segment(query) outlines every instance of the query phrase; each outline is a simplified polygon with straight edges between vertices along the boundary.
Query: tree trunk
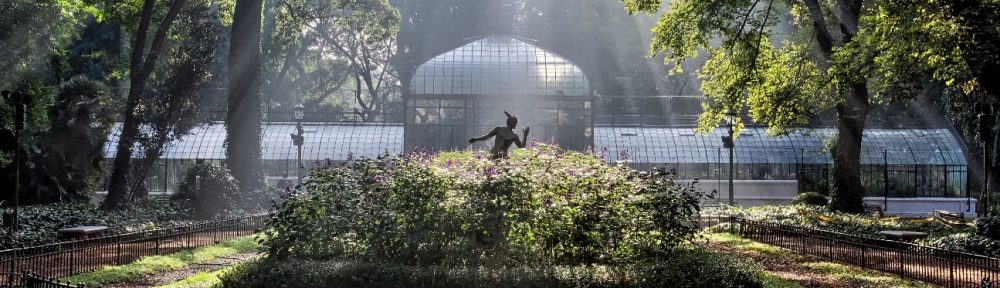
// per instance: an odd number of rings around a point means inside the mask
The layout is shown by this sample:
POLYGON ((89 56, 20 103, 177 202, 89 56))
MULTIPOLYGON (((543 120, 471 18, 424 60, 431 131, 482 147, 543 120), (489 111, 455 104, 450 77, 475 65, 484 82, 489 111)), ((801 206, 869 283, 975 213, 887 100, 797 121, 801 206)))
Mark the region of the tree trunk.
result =
MULTIPOLYGON (((865 193, 860 179, 861 173, 861 166, 860 159, 861 153, 862 137, 869 108, 869 95, 867 87, 862 79, 846 85, 845 98, 842 103, 837 105, 837 136, 835 146, 831 152, 834 164, 833 183, 830 206, 832 210, 854 213, 860 213, 864 211, 863 197, 865 193)), ((836 2, 839 13, 838 25, 842 38, 839 44, 829 30, 819 0, 803 0, 812 20, 818 45, 824 61, 820 66, 828 68, 827 62, 831 61, 834 47, 849 43, 858 32, 862 2, 861 0, 840 0, 836 2)))
POLYGON ((848 98, 844 103, 837 105, 838 116, 836 146, 832 152, 834 162, 833 177, 834 186, 830 196, 831 200, 830 204, 831 210, 852 213, 860 213, 864 212, 863 198, 865 193, 860 179, 861 173, 861 162, 860 164, 862 137, 869 106, 868 91, 864 83, 855 83, 849 86, 848 98))
POLYGON ((228 136, 226 141, 227 153, 227 165, 234 177, 238 181, 241 191, 245 192, 256 189, 263 185, 260 156, 261 112, 260 58, 262 0, 238 0, 234 12, 229 61, 230 75, 227 118, 226 120, 228 136))
POLYGON ((122 208, 131 198, 128 182, 130 169, 130 163, 141 120, 136 110, 145 87, 146 82, 151 74, 165 44, 167 34, 187 0, 173 0, 167 13, 161 21, 148 53, 144 53, 148 34, 150 30, 156 0, 145 0, 140 16, 140 23, 135 33, 129 67, 130 87, 126 101, 121 131, 109 183, 108 195, 101 207, 106 210, 112 210, 122 208))

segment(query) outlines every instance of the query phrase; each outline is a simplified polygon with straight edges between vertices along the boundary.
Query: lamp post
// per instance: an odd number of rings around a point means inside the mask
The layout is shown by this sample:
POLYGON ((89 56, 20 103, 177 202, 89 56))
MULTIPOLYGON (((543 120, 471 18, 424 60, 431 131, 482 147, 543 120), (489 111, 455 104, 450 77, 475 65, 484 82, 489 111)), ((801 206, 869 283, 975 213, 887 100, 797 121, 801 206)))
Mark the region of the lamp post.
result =
POLYGON ((728 129, 728 135, 721 136, 724 147, 729 149, 729 163, 728 196, 728 204, 733 207, 734 203, 734 145, 733 137, 734 135, 734 122, 737 115, 733 113, 727 113, 725 117, 728 129))
POLYGON ((7 102, 15 105, 15 116, 14 120, 15 124, 14 130, 15 146, 15 157, 14 161, 15 169, 15 174, 14 205, 13 218, 10 224, 14 231, 17 231, 19 224, 19 197, 21 185, 20 180, 20 169, 22 165, 21 160, 21 131, 25 128, 27 109, 26 105, 30 104, 30 100, 25 93, 17 92, 13 92, 5 90, 0 93, 7 102))
POLYGON ((304 130, 302 125, 302 121, 305 115, 305 107, 301 104, 299 104, 294 107, 293 111, 293 115, 297 123, 296 126, 296 133, 291 135, 292 140, 294 145, 297 146, 297 166, 298 164, 297 176, 299 185, 301 185, 303 178, 302 150, 302 146, 304 142, 304 135, 303 137, 304 130))

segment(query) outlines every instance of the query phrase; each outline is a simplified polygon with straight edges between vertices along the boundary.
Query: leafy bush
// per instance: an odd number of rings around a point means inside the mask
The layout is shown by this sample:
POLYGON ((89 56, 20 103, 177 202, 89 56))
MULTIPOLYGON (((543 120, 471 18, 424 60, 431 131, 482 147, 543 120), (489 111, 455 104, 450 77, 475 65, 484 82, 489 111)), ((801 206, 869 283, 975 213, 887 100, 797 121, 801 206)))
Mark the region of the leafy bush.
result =
POLYGON ((931 238, 963 232, 971 232, 970 229, 950 226, 930 219, 908 219, 888 217, 867 216, 847 213, 833 212, 825 207, 796 205, 797 206, 725 207, 719 207, 720 211, 713 212, 718 214, 739 216, 746 219, 832 231, 848 234, 879 238, 884 237, 878 232, 885 230, 897 230, 920 231, 928 233, 931 238))
POLYGON ((691 236, 698 229, 692 219, 698 212, 698 202, 702 195, 690 186, 676 185, 664 171, 639 172, 622 165, 609 166, 595 155, 575 152, 564 152, 553 146, 540 145, 529 149, 516 150, 508 160, 492 161, 482 153, 452 152, 435 155, 416 153, 404 156, 355 161, 312 171, 305 187, 306 192, 287 201, 265 231, 270 256, 281 259, 340 260, 391 262, 409 265, 561 265, 630 263, 664 253, 691 236))
MULTIPOLYGON (((105 212, 95 205, 80 203, 75 204, 71 203, 24 206, 19 209, 19 228, 17 232, 7 229, 0 229, 0 248, 4 249, 18 247, 32 246, 46 244, 58 241, 58 229, 70 227, 97 225, 110 227, 106 234, 118 234, 143 229, 149 229, 176 224, 186 218, 189 213, 177 205, 159 202, 139 202, 122 211, 105 212)), ((1 212, 10 212, 11 208, 0 209, 1 212)))
POLYGON ((997 209, 993 209, 984 217, 977 219, 976 224, 976 234, 985 237, 1000 241, 1000 211, 997 209))
POLYGON ((976 234, 968 233, 958 233, 956 234, 933 238, 925 241, 920 242, 920 244, 943 249, 952 250, 994 257, 1000 257, 1000 240, 993 239, 976 234))
POLYGON ((173 199, 191 208, 196 218, 201 219, 210 219, 228 216, 259 212, 265 208, 271 206, 277 192, 269 188, 241 193, 238 187, 237 182, 228 169, 217 163, 211 162, 204 162, 196 164, 189 168, 184 177, 177 187, 177 193, 173 195, 173 199))
POLYGON ((253 288, 258 287, 474 287, 705 287, 761 287, 761 270, 756 266, 731 256, 720 255, 697 249, 679 249, 653 263, 634 265, 519 266, 515 267, 455 266, 432 265, 428 266, 411 265, 389 262, 323 261, 269 258, 248 263, 223 276, 221 287, 253 288))
POLYGON ((816 192, 805 192, 797 195, 793 201, 793 204, 797 204, 811 206, 825 206, 829 204, 829 198, 826 196, 816 192))

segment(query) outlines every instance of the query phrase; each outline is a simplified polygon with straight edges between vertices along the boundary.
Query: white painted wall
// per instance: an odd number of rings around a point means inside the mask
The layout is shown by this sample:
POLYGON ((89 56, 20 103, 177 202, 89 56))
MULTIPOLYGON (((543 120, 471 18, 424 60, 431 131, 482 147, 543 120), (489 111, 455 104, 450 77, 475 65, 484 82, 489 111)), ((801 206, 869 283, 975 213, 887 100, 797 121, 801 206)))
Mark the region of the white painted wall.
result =
POLYGON ((973 218, 977 217, 975 209, 977 202, 977 198, 960 198, 926 197, 900 198, 889 197, 887 202, 884 197, 864 197, 864 203, 871 205, 877 205, 883 207, 884 214, 905 217, 929 217, 934 210, 943 210, 956 213, 964 213, 966 218, 973 218))
MULTIPOLYGON (((733 180, 735 194, 733 198, 736 204, 746 206, 780 205, 785 204, 791 204, 798 192, 798 185, 796 180, 733 180)), ((711 193, 714 189, 719 192, 713 197, 722 204, 728 202, 728 180, 719 181, 713 180, 701 181, 697 184, 699 190, 706 193, 711 193)), ((677 182, 687 184, 694 180, 677 180, 677 182)))

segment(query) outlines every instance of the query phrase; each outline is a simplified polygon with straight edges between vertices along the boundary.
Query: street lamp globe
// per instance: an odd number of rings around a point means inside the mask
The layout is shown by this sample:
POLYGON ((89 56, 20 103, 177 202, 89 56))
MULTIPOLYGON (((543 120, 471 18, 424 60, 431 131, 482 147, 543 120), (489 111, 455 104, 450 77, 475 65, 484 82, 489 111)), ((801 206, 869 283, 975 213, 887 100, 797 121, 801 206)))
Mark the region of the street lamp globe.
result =
POLYGON ((305 108, 302 104, 298 104, 294 107, 293 111, 293 115, 295 120, 297 121, 301 121, 304 119, 305 115, 305 108))

